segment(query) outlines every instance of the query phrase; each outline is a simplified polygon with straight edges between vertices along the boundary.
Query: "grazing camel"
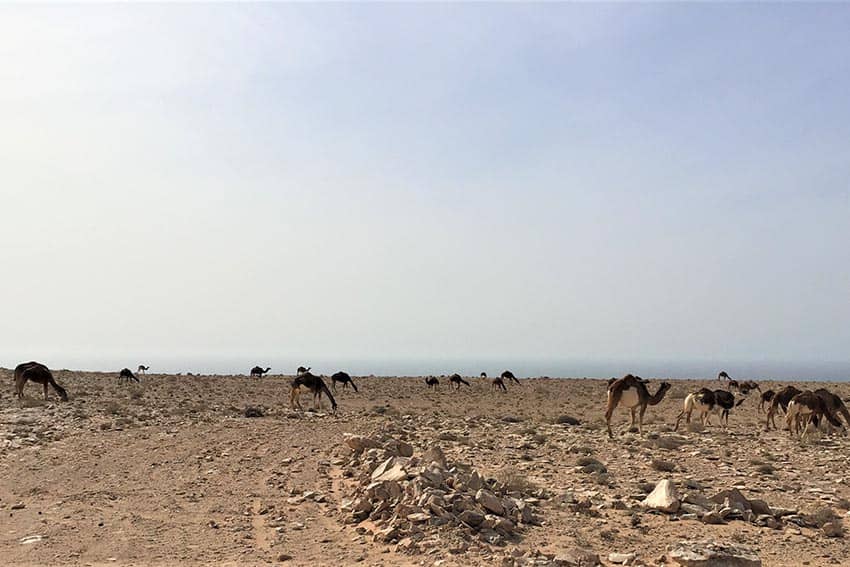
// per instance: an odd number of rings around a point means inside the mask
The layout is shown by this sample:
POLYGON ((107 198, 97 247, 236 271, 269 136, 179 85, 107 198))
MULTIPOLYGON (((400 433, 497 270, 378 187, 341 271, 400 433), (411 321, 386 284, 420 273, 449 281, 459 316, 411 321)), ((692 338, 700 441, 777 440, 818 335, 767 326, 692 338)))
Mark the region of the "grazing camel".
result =
POLYGON ((314 409, 319 409, 321 402, 321 397, 323 393, 327 396, 331 403, 333 413, 336 413, 337 408, 337 404, 332 394, 326 385, 322 377, 313 375, 309 372, 304 372, 296 377, 291 383, 290 402, 293 408, 303 409, 299 401, 301 386, 313 393, 314 409))
MULTIPOLYGON (((839 415, 843 417, 848 426, 850 426, 850 412, 841 398, 824 388, 820 388, 814 391, 814 394, 823 400, 826 410, 837 419, 839 415)), ((842 423, 841 429, 844 430, 846 429, 842 423)), ((834 423, 828 420, 830 424, 834 425, 834 423)))
POLYGON ((814 392, 808 390, 795 395, 788 404, 786 415, 786 424, 792 437, 796 435, 803 439, 808 432, 810 425, 814 424, 816 428, 819 421, 824 417, 831 424, 838 428, 843 428, 843 424, 830 412, 824 399, 814 392), (801 426, 805 423, 805 429, 801 426))
POLYGON ((775 390, 769 389, 762 393, 760 397, 760 402, 758 408, 758 413, 764 413, 765 409, 765 405, 770 403, 775 395, 775 390))
POLYGON ((271 367, 268 367, 264 369, 262 367, 256 366, 251 370, 250 376, 251 374, 251 377, 257 376, 255 377, 262 377, 262 376, 270 371, 271 367))
POLYGON ((492 380, 492 388, 495 389, 500 389, 505 392, 507 391, 504 381, 501 377, 497 377, 492 380))
POLYGON ((342 372, 337 372, 331 376, 332 386, 333 390, 336 391, 335 383, 340 382, 343 384, 343 389, 347 388, 350 383, 356 393, 358 391, 357 387, 348 373, 342 372))
POLYGON ((459 374, 455 373, 449 377, 450 383, 450 387, 454 386, 458 389, 460 389, 460 384, 464 384, 470 386, 469 382, 465 381, 459 374))
POLYGON ((14 371, 15 388, 16 394, 19 399, 23 398, 24 387, 27 381, 31 381, 35 383, 39 383, 43 385, 44 399, 48 400, 48 383, 56 392, 62 401, 68 401, 67 391, 56 383, 49 369, 44 365, 34 361, 22 363, 17 366, 14 371))
POLYGON ((731 377, 730 377, 726 371, 720 371, 718 375, 718 381, 722 382, 724 380, 732 381, 731 377))
POLYGON ((140 381, 132 372, 129 368, 125 368, 120 371, 119 376, 119 382, 123 380, 128 382, 135 381, 136 383, 140 383, 140 381))
POLYGON ((501 377, 503 380, 509 380, 514 382, 517 384, 521 385, 520 381, 516 378, 514 374, 509 370, 506 370, 502 372, 501 377))
POLYGON ((145 372, 151 367, 143 365, 140 364, 137 369, 137 371, 138 373, 143 375, 147 373, 145 372))
POLYGON ((311 370, 311 367, 298 366, 297 370, 297 374, 295 375, 299 376, 308 372, 311 370))
POLYGON ((642 435, 643 416, 648 405, 658 405, 671 387, 670 383, 662 382, 656 393, 651 395, 647 389, 646 382, 638 377, 629 374, 610 384, 607 390, 607 405, 605 416, 609 438, 613 438, 610 422, 614 411, 620 404, 630 410, 631 414, 630 430, 635 424, 635 413, 639 409, 638 431, 642 435))
POLYGON ((767 412, 765 431, 769 431, 771 423, 774 429, 778 429, 775 422, 775 415, 778 410, 781 409, 787 414, 787 409, 791 399, 802 392, 802 391, 793 386, 787 386, 774 395, 767 412))
POLYGON ((439 381, 436 377, 432 376, 430 376, 425 379, 425 383, 426 383, 429 389, 434 388, 435 388, 439 385, 439 381))

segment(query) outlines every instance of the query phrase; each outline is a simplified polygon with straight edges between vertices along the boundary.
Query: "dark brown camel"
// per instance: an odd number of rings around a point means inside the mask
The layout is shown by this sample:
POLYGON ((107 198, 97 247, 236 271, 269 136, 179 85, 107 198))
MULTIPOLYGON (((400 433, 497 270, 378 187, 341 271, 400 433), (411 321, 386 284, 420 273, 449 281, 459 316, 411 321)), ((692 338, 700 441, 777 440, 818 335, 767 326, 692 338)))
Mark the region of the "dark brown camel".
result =
POLYGON ((336 391, 335 383, 339 382, 343 384, 343 390, 350 384, 353 388, 355 392, 359 392, 358 391, 357 387, 348 373, 342 372, 337 372, 331 376, 332 386, 333 390, 336 391))
POLYGON ((251 374, 251 377, 261 377, 265 374, 269 372, 271 368, 269 367, 268 367, 264 369, 262 367, 256 366, 251 370, 250 376, 251 374))
POLYGON ((509 370, 504 370, 506 371, 502 372, 501 377, 503 380, 507 380, 515 382, 517 384, 521 385, 520 381, 516 378, 514 374, 509 370))
POLYGON ((765 431, 769 431, 771 423, 774 429, 778 429, 775 423, 775 415, 780 409, 787 414, 788 403, 789 404, 792 398, 802 392, 794 386, 787 386, 774 395, 767 412, 765 431))
POLYGON ((135 381, 136 383, 140 383, 140 381, 132 372, 129 368, 125 368, 120 371, 119 376, 119 381, 123 380, 128 382, 135 381))
POLYGON ((311 369, 311 367, 309 367, 299 366, 297 369, 297 374, 295 375, 300 375, 309 372, 311 369))
POLYGON ((760 402, 758 408, 758 413, 763 413, 765 410, 765 405, 770 403, 775 395, 775 390, 769 389, 761 394, 760 398, 760 402))
POLYGON ((19 364, 14 371, 15 388, 16 394, 19 399, 23 398, 24 387, 27 381, 38 383, 43 385, 44 399, 48 400, 48 385, 52 386, 62 401, 68 401, 67 391, 56 383, 49 369, 44 365, 34 361, 25 363, 19 364))
POLYGON ((505 392, 507 391, 504 381, 501 377, 497 377, 492 380, 492 388, 495 389, 500 389, 505 392))
POLYGON ((322 377, 313 375, 309 372, 304 372, 293 379, 291 383, 290 402, 293 408, 303 409, 299 399, 302 387, 308 390, 312 393, 314 402, 314 409, 319 409, 321 402, 321 397, 323 393, 327 396, 331 403, 333 414, 337 409, 337 404, 332 394, 326 385, 322 377))
POLYGON ((843 429, 843 424, 830 412, 824 398, 813 392, 808 390, 794 396, 787 406, 786 421, 791 436, 797 435, 802 438, 806 436, 812 423, 816 426, 824 418, 835 427, 843 429), (805 422, 805 428, 802 427, 805 422))
POLYGON ((613 438, 610 422, 614 411, 619 405, 623 405, 631 411, 631 419, 630 430, 635 424, 635 413, 639 409, 638 431, 642 435, 643 416, 648 405, 656 405, 660 403, 671 386, 668 382, 663 382, 655 394, 650 394, 646 386, 647 382, 630 374, 612 382, 607 391, 607 406, 605 414, 607 429, 609 437, 613 438))
POLYGON ((436 377, 432 376, 430 376, 425 379, 425 383, 427 384, 429 389, 438 387, 439 385, 439 381, 436 377))
POLYGON ((464 384, 470 386, 469 382, 465 381, 459 374, 455 373, 449 377, 450 383, 450 387, 453 386, 460 390, 460 384, 464 384))
POLYGON ((137 372, 140 374, 144 375, 146 372, 151 367, 143 365, 139 365, 137 369, 137 372))

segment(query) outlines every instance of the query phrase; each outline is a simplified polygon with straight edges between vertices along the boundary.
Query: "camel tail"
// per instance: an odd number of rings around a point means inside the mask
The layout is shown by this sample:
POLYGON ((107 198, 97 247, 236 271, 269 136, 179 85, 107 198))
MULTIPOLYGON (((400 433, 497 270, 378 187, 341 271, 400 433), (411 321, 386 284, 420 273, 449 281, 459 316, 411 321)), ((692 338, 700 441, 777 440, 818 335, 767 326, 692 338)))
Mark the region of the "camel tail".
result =
POLYGON ((58 384, 55 381, 51 376, 49 380, 51 385, 56 392, 59 396, 62 401, 68 401, 68 396, 66 390, 58 384))
POLYGON ((322 391, 327 395, 331 403, 333 412, 335 413, 337 409, 337 404, 333 396, 327 387, 323 380, 321 384, 322 391))

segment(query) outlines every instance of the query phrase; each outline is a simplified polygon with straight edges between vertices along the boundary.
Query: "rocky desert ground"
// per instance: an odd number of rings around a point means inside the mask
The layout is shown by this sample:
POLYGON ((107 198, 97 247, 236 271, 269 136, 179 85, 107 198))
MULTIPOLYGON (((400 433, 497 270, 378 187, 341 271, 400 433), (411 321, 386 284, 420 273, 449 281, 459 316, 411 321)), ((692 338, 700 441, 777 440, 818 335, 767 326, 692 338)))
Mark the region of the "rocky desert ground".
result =
MULTIPOLYGON (((783 430, 765 432, 756 394, 732 411, 728 428, 691 426, 675 433, 672 428, 686 393, 717 381, 675 380, 664 402, 647 410, 644 435, 627 431, 628 411, 615 412, 616 438, 610 441, 604 430, 605 380, 529 378, 503 392, 494 391, 486 379, 469 379, 471 386, 451 391, 446 380, 430 391, 422 378, 354 377, 360 392, 337 389, 338 413, 290 410, 288 377, 147 375, 139 385, 119 383, 116 374, 57 371, 53 373, 70 394, 69 402, 41 401, 41 386, 29 384, 23 402, 13 397, 11 370, 0 372, 6 386, 0 394, 0 560, 3 565, 517 565, 850 565, 850 549, 841 524, 850 507, 850 442, 846 436, 817 436, 802 442, 783 430), (710 542, 719 555, 710 557, 710 542)), ((850 396, 850 384, 826 384, 844 399, 850 396)), ((660 380, 652 379, 648 389, 655 391, 660 380)), ((763 382, 762 389, 785 385, 763 382)))

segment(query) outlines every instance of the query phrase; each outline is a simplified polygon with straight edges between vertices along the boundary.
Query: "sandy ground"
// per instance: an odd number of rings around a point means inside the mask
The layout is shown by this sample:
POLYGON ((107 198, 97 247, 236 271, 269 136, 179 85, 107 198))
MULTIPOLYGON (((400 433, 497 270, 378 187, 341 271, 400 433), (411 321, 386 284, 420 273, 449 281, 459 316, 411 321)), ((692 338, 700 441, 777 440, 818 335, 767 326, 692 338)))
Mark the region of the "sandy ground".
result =
MULTIPOLYGON (((472 386, 452 393, 445 380, 437 391, 429 391, 421 378, 354 378, 361 391, 338 391, 338 414, 292 412, 288 406, 288 377, 268 377, 148 375, 141 386, 119 384, 115 374, 54 372, 72 398, 66 403, 40 401, 41 386, 30 384, 23 404, 12 396, 11 372, 1 372, 7 387, 0 396, 0 556, 2 565, 255 565, 284 562, 288 565, 508 565, 507 557, 539 552, 551 556, 579 546, 595 551, 607 565, 609 552, 634 553, 643 564, 659 564, 668 544, 695 537, 746 545, 756 549, 765 565, 850 565, 850 546, 845 538, 828 538, 818 529, 785 524, 775 530, 739 521, 717 526, 640 511, 639 500, 660 479, 667 478, 708 495, 737 486, 748 497, 808 514, 827 506, 844 517, 850 504, 850 440, 846 437, 826 437, 801 443, 782 431, 764 432, 755 394, 733 411, 729 428, 670 433, 685 394, 711 382, 676 381, 665 401, 647 411, 644 437, 626 431, 627 411, 616 412, 617 438, 609 441, 604 429, 605 381, 577 379, 530 379, 504 393, 493 391, 488 380, 470 379, 472 386), (352 493, 354 480, 345 475, 351 451, 343 440, 346 433, 369 434, 390 429, 419 451, 436 442, 452 461, 468 464, 488 476, 518 475, 545 494, 538 506, 540 525, 522 526, 516 535, 497 545, 474 545, 462 553, 437 544, 410 555, 391 543, 377 543, 358 524, 347 522, 338 506, 352 493), (583 473, 587 457, 599 460, 608 472, 583 473), (246 418, 243 411, 247 405, 263 407, 264 417, 246 418), (577 427, 555 423, 564 414, 582 421, 577 427), (590 509, 578 510, 569 501, 588 501, 590 509), (321 498, 297 498, 306 491, 315 491, 321 498), (44 536, 33 543, 22 543, 28 536, 44 536)), ((850 384, 827 385, 843 398, 850 396, 850 384)))

